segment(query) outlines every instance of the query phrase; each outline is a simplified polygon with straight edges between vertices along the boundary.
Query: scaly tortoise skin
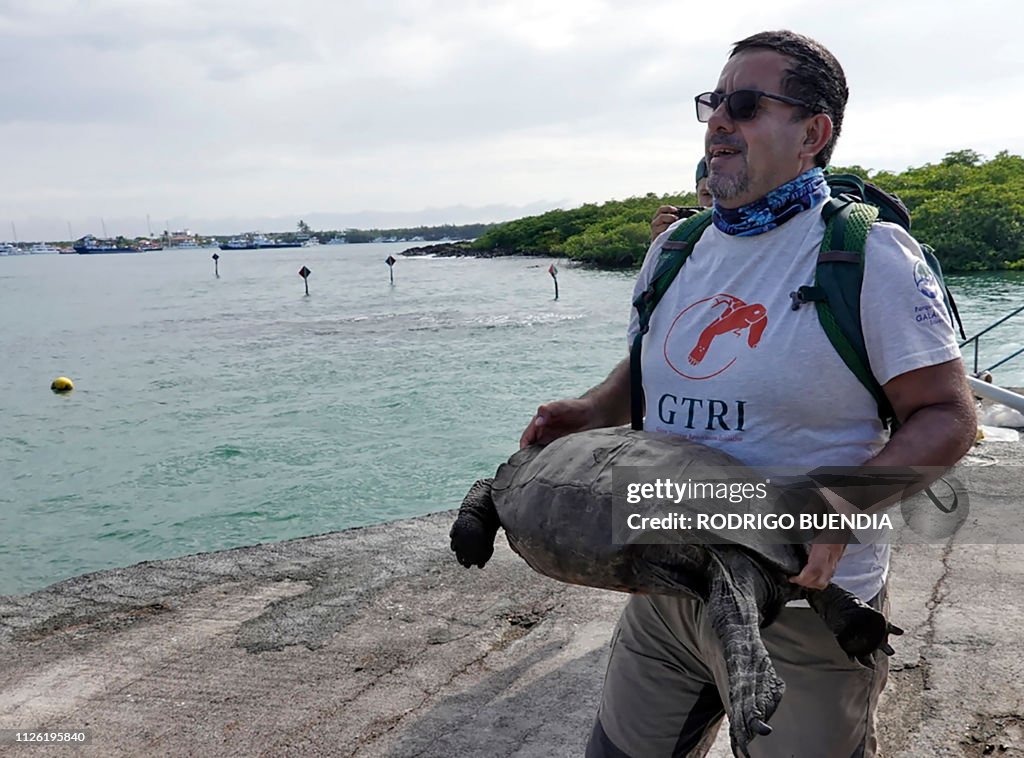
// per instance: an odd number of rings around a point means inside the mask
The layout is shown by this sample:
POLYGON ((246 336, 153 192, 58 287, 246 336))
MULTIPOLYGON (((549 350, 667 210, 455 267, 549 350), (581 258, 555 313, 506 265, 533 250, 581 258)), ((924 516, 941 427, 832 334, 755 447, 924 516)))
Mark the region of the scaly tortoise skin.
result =
MULTIPOLYGON (((752 532, 738 533, 745 542, 737 545, 736 534, 721 534, 718 544, 614 544, 612 538, 613 466, 653 466, 670 471, 675 482, 720 470, 723 478, 734 478, 741 464, 727 454, 674 435, 635 431, 623 427, 594 430, 568 435, 544 447, 534 445, 519 451, 498 468, 495 478, 476 481, 465 498, 451 532, 451 547, 462 565, 483 567, 491 557, 498 527, 504 527, 509 544, 535 571, 563 582, 625 592, 696 597, 706 603, 711 624, 721 642, 721 651, 729 679, 729 718, 733 754, 749 756, 747 746, 755 736, 770 734, 769 720, 781 700, 785 686, 775 669, 759 634, 787 601, 803 598, 819 614, 846 653, 869 667, 876 650, 892 655, 888 634, 903 634, 880 613, 834 584, 821 591, 808 590, 787 580, 801 571, 808 557, 804 544, 774 544, 752 532)), ((684 513, 690 504, 684 501, 674 509, 684 513)))

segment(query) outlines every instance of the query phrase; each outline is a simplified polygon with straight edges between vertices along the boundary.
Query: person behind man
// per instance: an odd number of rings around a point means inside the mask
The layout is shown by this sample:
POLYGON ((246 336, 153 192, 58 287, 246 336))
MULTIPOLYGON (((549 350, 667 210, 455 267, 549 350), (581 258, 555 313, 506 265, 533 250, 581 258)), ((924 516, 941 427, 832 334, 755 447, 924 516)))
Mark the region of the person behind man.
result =
MULTIPOLYGON (((895 224, 874 223, 866 240, 861 315, 871 367, 902 424, 890 438, 881 425, 874 400, 832 347, 812 306, 794 308, 789 293, 812 282, 825 227, 820 210, 830 194, 823 173, 840 132, 848 93, 843 68, 820 43, 789 31, 761 32, 735 44, 714 91, 696 97, 698 121, 707 123, 708 186, 715 199, 713 220, 654 312, 642 355, 645 429, 685 435, 757 467, 880 466, 951 466, 969 449, 976 435, 974 409, 951 325, 942 319, 915 321, 915 308, 942 306, 918 275, 924 262, 918 242, 895 224), (741 307, 750 316, 733 330, 707 329, 741 307)), ((627 603, 614 636, 601 702, 586 754, 593 758, 701 755, 720 722, 729 690, 702 603, 684 598, 633 595, 627 603)), ((813 610, 789 605, 762 634, 786 691, 769 723, 774 733, 752 740, 752 756, 872 756, 877 753, 873 714, 888 672, 885 656, 878 654, 873 672, 849 660, 813 610)), ((575 431, 629 423, 631 377, 626 359, 602 383, 581 397, 542 404, 522 435, 520 446, 545 443, 575 431)), ((888 544, 812 544, 807 565, 790 582, 817 589, 832 581, 884 610, 889 557, 888 544)), ((648 286, 658 246, 651 247, 635 286, 636 295, 648 286)), ((638 328, 635 311, 628 332, 630 341, 638 328)))
MULTIPOLYGON (((696 212, 690 209, 667 205, 663 205, 657 209, 651 223, 651 237, 652 241, 674 223, 682 218, 686 218, 696 212)), ((710 208, 713 203, 713 198, 707 187, 708 172, 706 159, 702 157, 697 165, 695 190, 699 207, 710 208)))

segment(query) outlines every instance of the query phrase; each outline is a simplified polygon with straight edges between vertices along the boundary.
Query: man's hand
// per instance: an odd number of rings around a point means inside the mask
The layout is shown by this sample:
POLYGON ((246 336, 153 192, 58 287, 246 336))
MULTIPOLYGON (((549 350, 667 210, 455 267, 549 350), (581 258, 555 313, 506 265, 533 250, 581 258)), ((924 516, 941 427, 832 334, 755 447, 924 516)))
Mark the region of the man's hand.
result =
POLYGON ((846 543, 813 543, 810 548, 808 562, 797 576, 790 577, 789 581, 810 589, 822 590, 828 586, 835 572, 838 563, 846 549, 846 543))
POLYGON ((561 400, 541 405, 521 436, 520 450, 532 444, 546 445, 558 438, 577 432, 597 427, 597 411, 594 401, 589 398, 561 400))
POLYGON ((617 365, 603 382, 589 390, 581 398, 561 400, 541 405, 521 436, 520 449, 533 444, 545 445, 559 438, 576 432, 628 423, 630 418, 630 365, 628 356, 617 365))
POLYGON ((679 207, 665 205, 659 207, 652 219, 651 226, 651 239, 652 241, 672 224, 681 219, 688 218, 700 212, 701 208, 679 207))
POLYGON ((678 207, 665 205, 657 209, 651 223, 651 239, 652 241, 669 227, 673 223, 680 219, 678 207))

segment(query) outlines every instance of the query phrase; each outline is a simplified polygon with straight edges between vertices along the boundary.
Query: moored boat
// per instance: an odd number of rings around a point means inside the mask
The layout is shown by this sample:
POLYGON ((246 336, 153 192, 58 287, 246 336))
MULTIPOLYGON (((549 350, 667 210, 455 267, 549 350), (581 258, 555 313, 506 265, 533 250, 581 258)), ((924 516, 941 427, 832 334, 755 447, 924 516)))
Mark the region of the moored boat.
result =
POLYGON ((129 245, 120 245, 116 242, 112 240, 101 240, 91 235, 88 235, 76 241, 72 248, 78 253, 83 254, 120 253, 135 253, 142 252, 139 248, 129 245))
POLYGON ((289 241, 273 239, 260 235, 253 237, 238 237, 230 239, 227 243, 220 243, 219 248, 225 250, 237 250, 268 249, 300 247, 302 243, 298 241, 289 241))

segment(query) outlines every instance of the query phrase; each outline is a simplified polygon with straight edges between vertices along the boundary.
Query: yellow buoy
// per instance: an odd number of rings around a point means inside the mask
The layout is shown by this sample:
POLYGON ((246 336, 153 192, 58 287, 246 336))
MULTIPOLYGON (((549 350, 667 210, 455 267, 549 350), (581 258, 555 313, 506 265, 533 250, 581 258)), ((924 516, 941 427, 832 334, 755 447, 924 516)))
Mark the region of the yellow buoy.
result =
POLYGON ((55 378, 51 384, 51 389, 55 392, 67 392, 74 389, 74 385, 71 379, 67 377, 62 376, 55 378))

